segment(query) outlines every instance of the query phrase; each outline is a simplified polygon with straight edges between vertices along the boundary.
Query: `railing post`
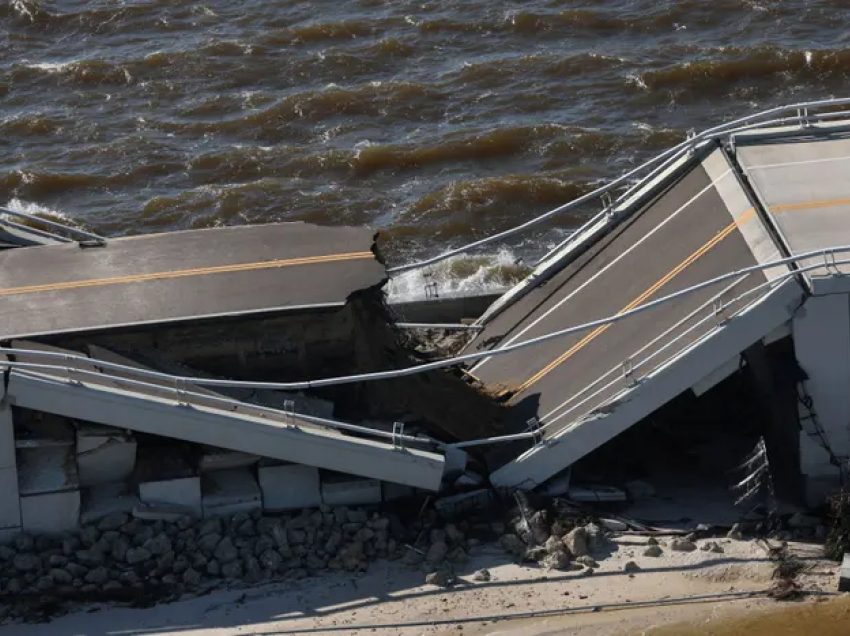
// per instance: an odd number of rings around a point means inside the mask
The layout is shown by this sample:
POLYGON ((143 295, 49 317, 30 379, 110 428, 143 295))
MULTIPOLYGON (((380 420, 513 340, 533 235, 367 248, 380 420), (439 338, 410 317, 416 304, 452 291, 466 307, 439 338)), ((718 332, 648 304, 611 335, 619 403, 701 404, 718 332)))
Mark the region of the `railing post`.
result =
POLYGON ((79 386, 83 384, 76 376, 76 369, 74 366, 74 359, 70 354, 65 356, 66 365, 66 369, 68 380, 70 384, 79 386))
POLYGON ((636 386, 638 382, 634 375, 633 359, 630 357, 625 360, 622 364, 622 376, 626 382, 627 386, 632 387, 636 386))
POLYGON ((188 408, 190 407, 189 397, 187 392, 186 381, 183 377, 174 377, 175 399, 178 406, 188 408))
POLYGON ((829 272, 834 272, 835 275, 840 275, 841 273, 837 265, 836 260, 835 252, 826 248, 823 252, 824 268, 829 272))
POLYGON ((295 413, 295 405, 294 400, 288 399, 284 400, 283 407, 284 417, 286 425, 292 428, 297 428, 294 417, 295 413))
POLYGON ((394 448, 398 450, 402 450, 405 448, 404 443, 404 426, 405 426, 403 422, 393 422, 392 437, 392 444, 394 448))
POLYGON ((713 300, 713 313, 715 318, 716 326, 721 326, 730 319, 726 316, 724 312, 725 308, 722 298, 719 297, 713 300))
POLYGON ((601 200, 603 208, 603 211, 606 215, 606 219, 611 220, 614 215, 614 201, 610 193, 606 192, 601 195, 601 200))
POLYGON ((535 445, 539 444, 543 439, 543 432, 539 418, 535 416, 527 420, 527 432, 531 433, 534 444, 535 445))

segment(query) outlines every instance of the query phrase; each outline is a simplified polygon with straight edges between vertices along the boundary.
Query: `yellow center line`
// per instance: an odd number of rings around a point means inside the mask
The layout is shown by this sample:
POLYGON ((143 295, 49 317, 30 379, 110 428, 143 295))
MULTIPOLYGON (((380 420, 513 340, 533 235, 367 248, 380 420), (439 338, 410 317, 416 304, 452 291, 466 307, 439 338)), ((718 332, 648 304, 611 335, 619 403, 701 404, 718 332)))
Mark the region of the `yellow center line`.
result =
MULTIPOLYGON (((616 315, 620 315, 633 309, 644 302, 667 283, 729 235, 740 225, 746 222, 755 215, 755 210, 750 208, 689 256, 650 287, 619 311, 616 315)), ((609 323, 598 327, 552 362, 538 372, 519 387, 509 403, 530 386, 571 357, 590 342, 610 328, 613 323, 609 323)))
POLYGON ((157 280, 163 280, 202 275, 251 271, 321 263, 344 261, 375 257, 371 251, 275 260, 241 264, 236 264, 132 275, 118 277, 36 285, 4 289, 0 289, 0 297, 12 295, 40 292, 103 286, 157 280))
POLYGON ((774 213, 797 210, 803 210, 850 204, 850 198, 840 198, 828 200, 805 202, 804 203, 786 204, 775 205, 770 207, 770 212, 774 213))
MULTIPOLYGON (((755 216, 755 208, 750 208, 677 266, 616 314, 620 315, 633 309, 644 302, 662 287, 695 261, 715 246, 738 227, 755 216)), ((572 347, 542 369, 517 388, 509 403, 513 402, 522 392, 567 360, 592 341, 611 327, 613 323, 608 323, 597 328, 588 334, 572 347)), ((838 198, 835 199, 792 204, 773 205, 769 209, 769 213, 778 213, 797 210, 805 210, 825 207, 850 204, 850 198, 838 198)))

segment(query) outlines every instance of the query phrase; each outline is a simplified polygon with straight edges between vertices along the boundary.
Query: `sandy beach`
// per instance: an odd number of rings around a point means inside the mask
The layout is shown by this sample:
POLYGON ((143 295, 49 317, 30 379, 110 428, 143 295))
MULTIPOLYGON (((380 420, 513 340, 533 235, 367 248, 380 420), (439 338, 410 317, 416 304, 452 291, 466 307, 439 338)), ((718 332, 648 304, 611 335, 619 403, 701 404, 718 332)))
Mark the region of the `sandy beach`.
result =
MULTIPOLYGON (((201 596, 145 609, 97 606, 86 607, 45 624, 6 625, 0 628, 0 636, 123 636, 153 634, 160 636, 213 636, 307 634, 396 634, 403 636, 426 634, 524 635, 563 634, 587 636, 651 633, 660 626, 683 621, 696 625, 713 624, 722 619, 781 606, 762 594, 772 583, 773 564, 755 541, 716 540, 724 552, 677 552, 666 549, 661 557, 644 557, 645 537, 618 537, 607 554, 596 555, 600 566, 593 573, 548 571, 539 567, 513 564, 498 548, 483 546, 473 551, 470 562, 460 570, 457 584, 448 590, 424 584, 424 571, 390 561, 375 562, 365 574, 335 574, 250 588, 219 589, 201 596), (739 595, 719 600, 676 601, 684 596, 739 595), (472 575, 484 567, 490 572, 491 581, 475 582, 472 575), (509 619, 531 612, 550 612, 554 615, 509 619), (630 572, 624 571, 631 560, 640 568, 630 572)), ((805 590, 836 590, 837 565, 819 559, 819 545, 790 544, 791 552, 805 561, 807 570, 797 580, 805 590)))

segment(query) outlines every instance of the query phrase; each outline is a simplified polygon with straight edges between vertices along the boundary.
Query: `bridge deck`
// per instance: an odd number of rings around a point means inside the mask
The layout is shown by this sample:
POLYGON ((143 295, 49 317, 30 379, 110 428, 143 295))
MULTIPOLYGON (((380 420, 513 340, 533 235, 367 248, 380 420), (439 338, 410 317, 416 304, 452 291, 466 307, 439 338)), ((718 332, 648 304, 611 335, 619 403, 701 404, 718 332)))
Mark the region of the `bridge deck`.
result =
MULTIPOLYGON (((721 150, 715 150, 656 198, 636 212, 559 273, 496 316, 466 350, 482 350, 502 346, 619 313, 722 274, 779 257, 779 253, 721 150)), ((623 321, 502 356, 484 359, 470 371, 494 392, 502 391, 514 413, 513 422, 517 431, 525 428, 530 417, 549 427, 545 435, 556 436, 559 430, 600 406, 629 386, 629 380, 622 376, 625 361, 636 365, 711 313, 714 299, 720 296, 725 302, 783 272, 780 268, 695 293, 623 321)), ((687 334, 673 349, 657 357, 634 375, 640 377, 715 327, 713 320, 687 334)), ((517 447, 494 452, 493 464, 499 465, 515 456, 517 447)))
POLYGON ((373 256, 373 232, 364 228, 322 227, 299 223, 289 223, 197 230, 114 239, 102 247, 81 247, 74 243, 0 251, 0 339, 75 332, 94 332, 120 327, 262 313, 272 315, 296 309, 316 309, 341 306, 352 292, 380 284, 386 277, 385 267, 373 256))
MULTIPOLYGON (((800 134, 773 138, 766 132, 736 138, 736 159, 742 167, 782 240, 789 254, 799 254, 836 246, 850 246, 850 181, 846 177, 850 162, 850 135, 844 125, 833 127, 828 125, 806 130, 800 134)), ((833 264, 832 260, 820 256, 800 261, 802 267, 823 263, 824 267, 810 270, 805 274, 814 292, 835 293, 837 284, 847 287, 850 264, 833 264)), ((850 258, 850 251, 834 257, 839 261, 850 258)))

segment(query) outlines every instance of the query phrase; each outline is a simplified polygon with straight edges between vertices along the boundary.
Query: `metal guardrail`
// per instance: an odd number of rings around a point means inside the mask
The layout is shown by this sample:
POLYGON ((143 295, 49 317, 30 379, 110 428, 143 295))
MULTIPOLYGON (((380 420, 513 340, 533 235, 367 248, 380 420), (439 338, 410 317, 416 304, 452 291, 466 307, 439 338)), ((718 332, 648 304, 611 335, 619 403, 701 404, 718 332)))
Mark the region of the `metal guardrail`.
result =
MULTIPOLYGON (((560 330, 492 350, 467 354, 401 369, 297 382, 257 382, 177 376, 151 370, 145 370, 110 362, 97 360, 85 356, 27 349, 3 348, 0 352, 8 354, 62 360, 66 364, 38 365, 44 369, 67 369, 69 362, 74 361, 144 377, 176 384, 180 383, 211 387, 292 391, 403 377, 483 359, 503 355, 592 329, 626 320, 633 316, 664 305, 683 297, 733 279, 807 259, 821 257, 823 262, 794 269, 773 280, 749 290, 743 297, 804 272, 822 268, 833 268, 850 260, 835 260, 835 254, 850 253, 850 245, 816 250, 736 270, 691 286, 643 304, 621 313, 560 330)), ((334 421, 298 414, 305 419, 312 419, 322 424, 334 421)), ((123 377, 99 373, 99 377, 108 377, 121 381, 129 381, 123 377)), ((15 367, 30 363, 10 362, 0 363, 15 367)), ((230 404, 246 404, 229 398, 220 398, 230 404)), ((723 307, 716 307, 711 319, 723 307)), ((741 301, 739 297, 724 306, 741 301)), ((207 394, 196 394, 207 399, 207 394)), ((361 430, 374 432, 374 428, 361 430)), ((272 408, 269 412, 280 413, 272 408)), ((427 438, 417 438, 419 442, 427 438)), ((84 372, 75 368, 75 372, 84 372)))
POLYGON ((97 244, 105 244, 107 239, 94 233, 54 221, 35 215, 14 210, 4 207, 0 207, 0 222, 14 228, 34 233, 64 242, 69 242, 68 238, 42 230, 19 224, 10 221, 1 217, 4 216, 10 216, 31 221, 40 225, 81 237, 81 242, 90 241, 97 244))
MULTIPOLYGON (((266 415, 275 416, 274 422, 293 429, 304 428, 293 422, 293 417, 321 427, 391 440, 397 446, 402 442, 445 446, 440 442, 428 437, 407 435, 366 427, 306 414, 294 412, 294 407, 288 410, 280 410, 234 399, 190 390, 192 385, 197 383, 194 378, 182 377, 95 359, 86 356, 30 349, 0 348, 0 353, 38 358, 57 359, 56 364, 23 362, 7 360, 0 362, 0 367, 37 371, 64 371, 65 375, 59 377, 73 384, 82 384, 78 376, 114 381, 119 389, 122 384, 158 392, 173 390, 175 404, 188 407, 205 406, 201 402, 221 404, 226 414, 233 414, 233 407, 245 407, 253 412, 245 415, 260 413, 261 420, 266 415), (75 366, 75 362, 104 369, 109 368, 120 371, 124 374, 135 374, 140 377, 170 382, 171 386, 149 382, 75 366)), ((157 396, 141 393, 146 398, 157 396)))
MULTIPOLYGON (((662 162, 672 162, 694 149, 697 145, 732 133, 755 128, 793 123, 799 123, 802 128, 813 122, 848 115, 847 111, 836 113, 810 114, 809 110, 850 105, 850 97, 799 103, 776 107, 737 119, 705 130, 666 150, 603 186, 512 228, 442 253, 436 256, 387 269, 388 273, 395 274, 428 266, 460 254, 507 239, 558 215, 598 199, 629 182, 642 173, 662 162), (758 120, 797 110, 796 116, 765 121, 758 120)), ((603 210, 579 228, 556 249, 561 250, 585 230, 609 214, 612 208, 630 196, 637 186, 635 186, 603 206, 603 210)), ((551 252, 538 262, 541 262, 553 253, 551 252)), ((645 182, 647 177, 642 177, 641 182, 645 182)))
MULTIPOLYGON (((686 336, 713 320, 727 308, 743 301, 751 296, 755 296, 772 286, 805 272, 823 268, 834 268, 840 265, 850 265, 850 258, 844 259, 826 258, 840 252, 850 252, 850 246, 814 252, 814 256, 824 255, 824 262, 810 265, 793 270, 776 279, 764 283, 744 292, 726 303, 714 304, 712 312, 637 364, 630 365, 631 372, 647 366, 651 361, 668 351, 686 336)), ((460 448, 539 437, 541 431, 545 431, 551 427, 559 420, 569 414, 622 379, 618 378, 602 387, 583 401, 571 409, 562 412, 558 416, 542 425, 535 433, 524 432, 514 435, 486 438, 451 445, 460 448)), ((616 395, 594 407, 599 408, 617 399, 616 395)), ((724 319, 720 326, 736 315, 732 314, 724 319)), ((563 404, 551 411, 550 415, 562 409, 563 404)), ((810 255, 799 255, 797 259, 813 257, 810 255)), ((678 351, 666 359, 672 359, 678 351)), ((744 277, 753 273, 749 271, 744 277)), ((601 377, 609 376, 610 372, 601 377)))

